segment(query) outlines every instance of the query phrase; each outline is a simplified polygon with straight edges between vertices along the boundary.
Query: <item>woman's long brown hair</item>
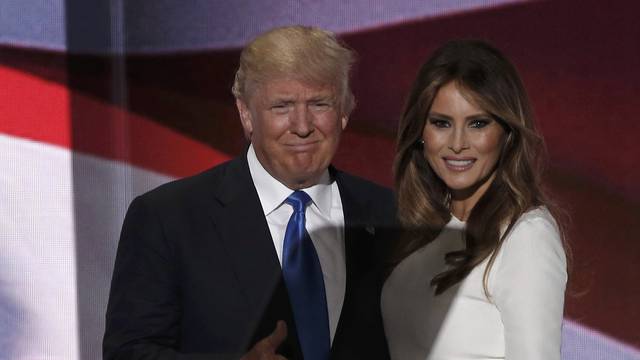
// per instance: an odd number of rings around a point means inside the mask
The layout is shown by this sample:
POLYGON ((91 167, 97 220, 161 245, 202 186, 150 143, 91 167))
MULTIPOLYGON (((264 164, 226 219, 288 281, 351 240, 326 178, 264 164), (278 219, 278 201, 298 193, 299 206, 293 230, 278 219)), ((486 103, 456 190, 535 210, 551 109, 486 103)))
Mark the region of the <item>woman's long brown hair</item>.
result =
POLYGON ((466 246, 464 250, 449 253, 444 256, 449 269, 435 276, 431 283, 439 294, 464 279, 473 268, 489 258, 483 281, 485 294, 489 297, 487 286, 488 275, 500 247, 517 220, 528 210, 545 205, 557 219, 555 207, 546 197, 541 184, 542 162, 544 151, 543 141, 536 128, 526 92, 515 68, 500 52, 485 42, 474 40, 460 40, 450 42, 436 50, 419 71, 407 101, 399 127, 394 172, 400 222, 406 230, 402 238, 396 242, 391 261, 391 268, 414 251, 434 240, 451 218, 449 207, 450 194, 447 187, 431 168, 425 159, 421 143, 423 131, 430 108, 439 89, 450 82, 454 82, 463 94, 494 118, 505 130, 506 134, 494 180, 469 214, 465 231, 466 246))

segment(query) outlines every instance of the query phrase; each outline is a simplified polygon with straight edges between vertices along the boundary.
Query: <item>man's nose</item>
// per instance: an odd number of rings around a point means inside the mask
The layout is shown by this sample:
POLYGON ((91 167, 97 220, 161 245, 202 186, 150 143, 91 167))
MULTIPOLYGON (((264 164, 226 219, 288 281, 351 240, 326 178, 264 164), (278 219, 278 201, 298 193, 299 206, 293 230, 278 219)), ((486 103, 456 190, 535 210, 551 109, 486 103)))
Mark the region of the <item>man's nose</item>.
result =
POLYGON ((312 133, 314 129, 313 120, 313 115, 307 106, 302 104, 297 104, 291 114, 290 119, 290 131, 295 134, 301 137, 305 137, 312 133))

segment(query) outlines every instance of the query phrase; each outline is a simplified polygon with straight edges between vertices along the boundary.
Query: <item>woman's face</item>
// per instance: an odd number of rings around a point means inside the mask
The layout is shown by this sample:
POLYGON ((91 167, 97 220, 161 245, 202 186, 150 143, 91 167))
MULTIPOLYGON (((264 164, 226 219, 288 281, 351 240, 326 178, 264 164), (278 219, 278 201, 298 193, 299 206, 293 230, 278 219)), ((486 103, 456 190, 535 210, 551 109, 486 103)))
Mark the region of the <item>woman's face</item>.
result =
POLYGON ((476 198, 484 193, 493 179, 497 163, 499 159, 505 133, 501 125, 487 113, 465 98, 455 83, 451 82, 439 88, 427 117, 422 137, 424 141, 424 154, 425 158, 433 170, 450 190, 453 198, 461 200, 472 196, 476 198))

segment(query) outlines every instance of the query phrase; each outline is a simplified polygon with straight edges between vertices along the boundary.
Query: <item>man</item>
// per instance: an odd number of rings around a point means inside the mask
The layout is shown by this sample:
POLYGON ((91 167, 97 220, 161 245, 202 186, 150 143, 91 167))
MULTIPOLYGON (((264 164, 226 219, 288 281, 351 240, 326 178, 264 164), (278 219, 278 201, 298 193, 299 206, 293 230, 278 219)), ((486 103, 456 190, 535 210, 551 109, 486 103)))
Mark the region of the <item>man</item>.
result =
POLYGON ((329 167, 354 104, 348 81, 353 55, 329 33, 315 28, 295 26, 276 29, 259 36, 243 50, 233 89, 243 129, 251 145, 244 155, 196 176, 167 184, 133 200, 123 226, 112 283, 104 342, 104 359, 272 359, 325 359, 386 358, 387 350, 379 314, 378 282, 364 276, 371 270, 377 229, 391 225, 394 217, 392 194, 388 190, 329 167))

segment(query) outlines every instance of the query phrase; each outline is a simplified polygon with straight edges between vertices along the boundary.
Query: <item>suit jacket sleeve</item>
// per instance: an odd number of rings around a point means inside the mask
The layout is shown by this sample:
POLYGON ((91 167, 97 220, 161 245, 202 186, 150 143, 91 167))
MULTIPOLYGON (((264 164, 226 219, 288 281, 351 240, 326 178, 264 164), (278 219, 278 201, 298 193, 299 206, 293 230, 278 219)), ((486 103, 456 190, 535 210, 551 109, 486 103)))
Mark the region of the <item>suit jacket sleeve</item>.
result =
POLYGON ((106 317, 106 329, 103 344, 103 355, 105 360, 126 359, 226 359, 238 359, 243 354, 183 354, 179 352, 181 311, 178 263, 175 260, 175 250, 164 234, 163 225, 147 198, 143 195, 132 202, 125 218, 118 247, 106 317))

